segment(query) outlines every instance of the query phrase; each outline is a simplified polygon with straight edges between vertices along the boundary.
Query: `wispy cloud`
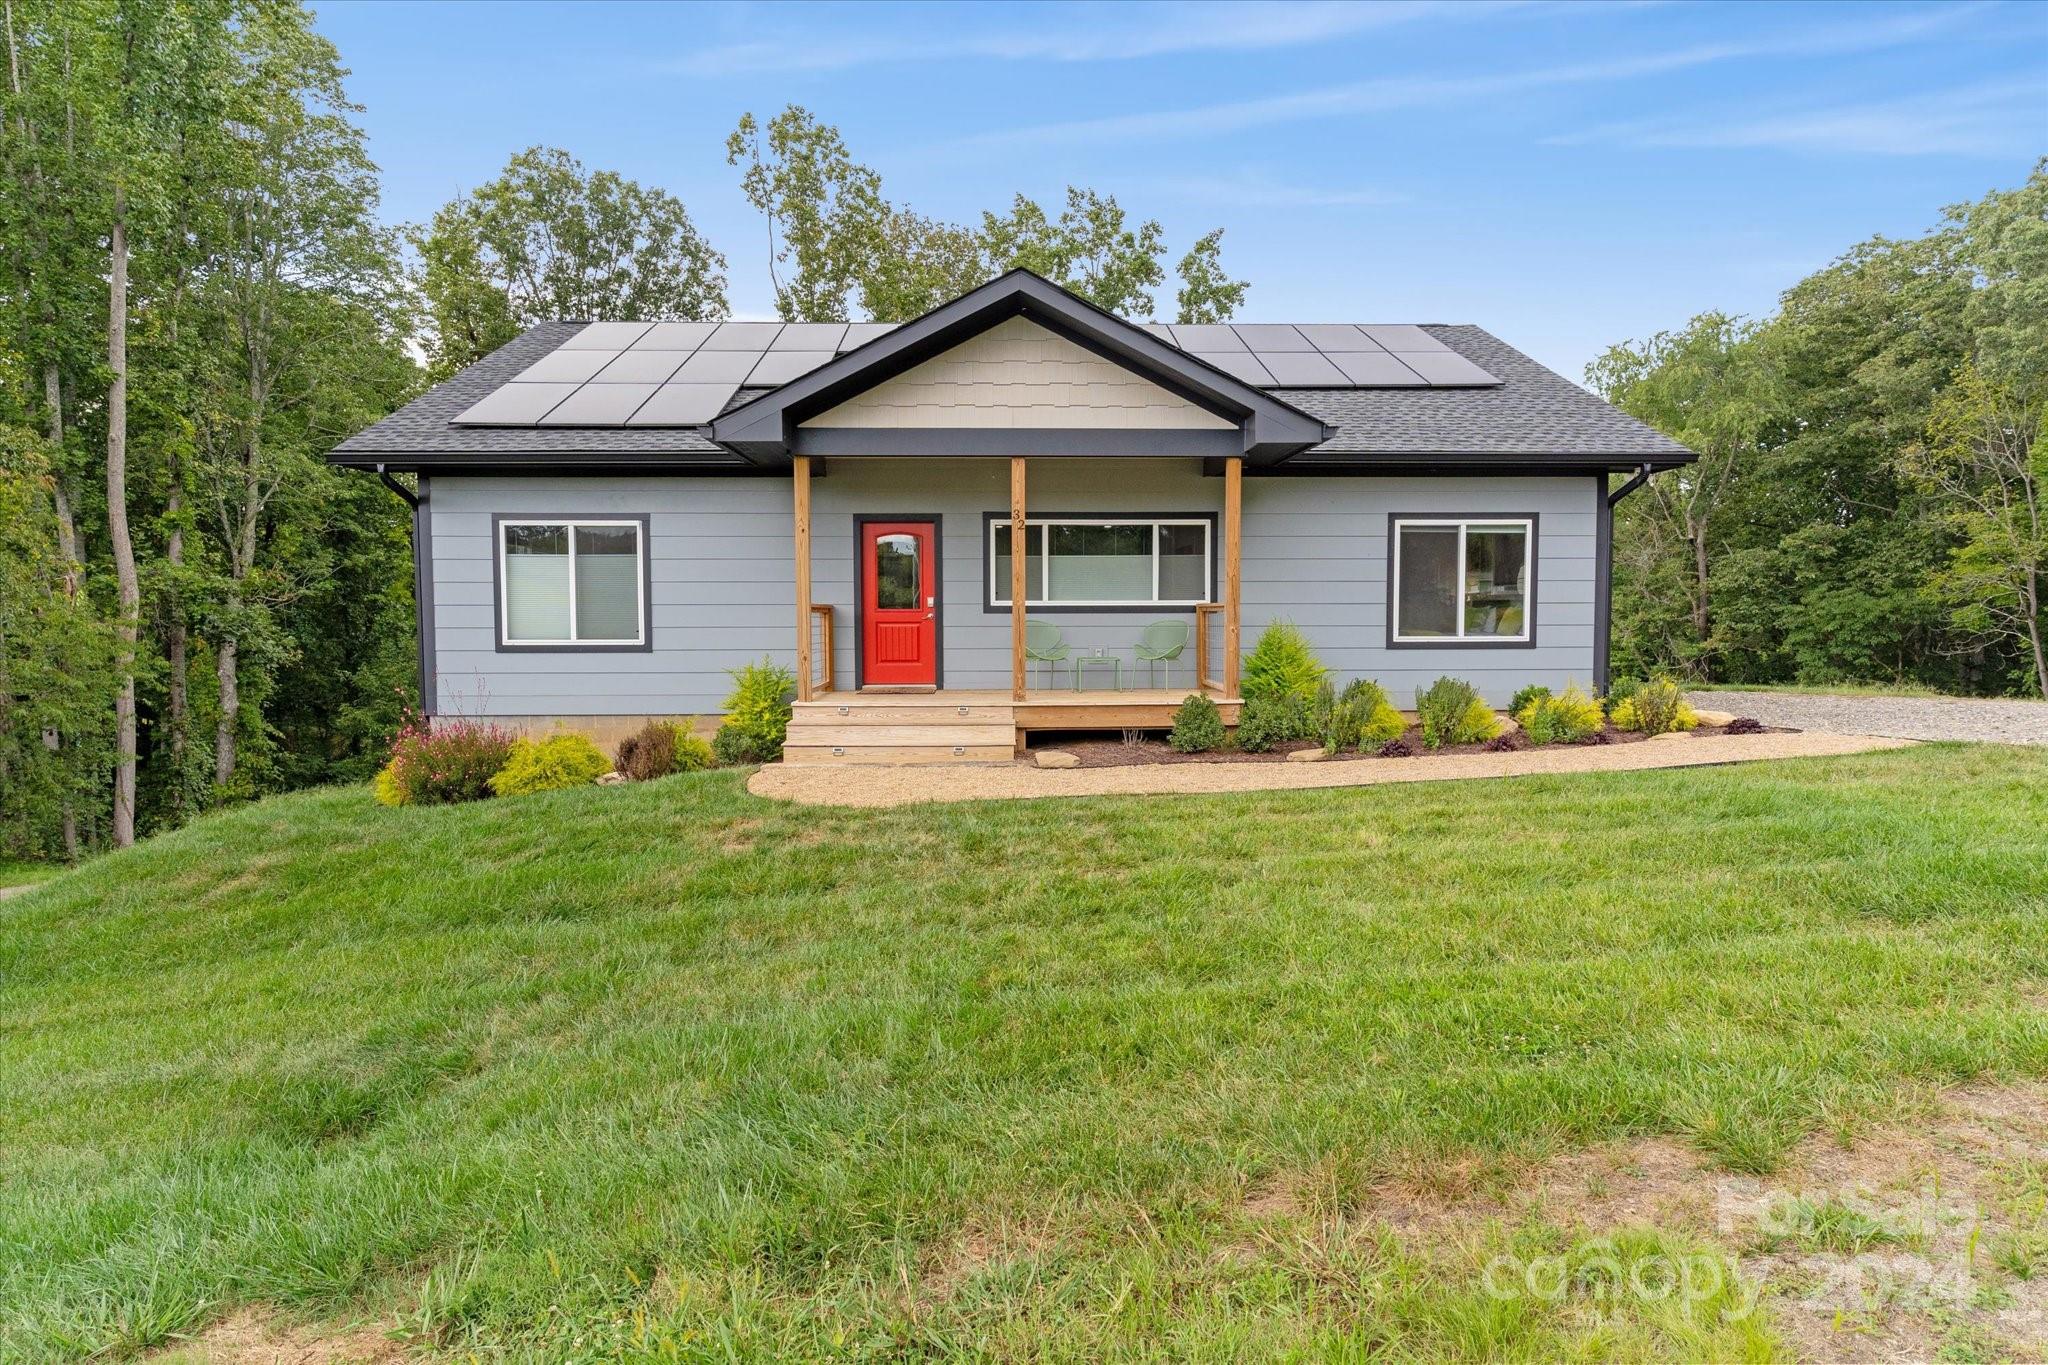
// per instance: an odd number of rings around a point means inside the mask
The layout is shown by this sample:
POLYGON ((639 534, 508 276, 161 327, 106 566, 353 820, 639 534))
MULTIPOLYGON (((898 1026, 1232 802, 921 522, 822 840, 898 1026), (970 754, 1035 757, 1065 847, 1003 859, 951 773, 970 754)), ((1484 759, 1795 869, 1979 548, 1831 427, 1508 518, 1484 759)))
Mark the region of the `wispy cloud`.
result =
POLYGON ((1371 188, 1301 185, 1277 182, 1259 172, 1249 170, 1237 173, 1158 178, 1140 182, 1138 188, 1191 203, 1288 208, 1371 207, 1396 205, 1411 202, 1413 196, 1402 192, 1371 188))
POLYGON ((1545 139, 1551 145, 1607 144, 1645 148, 1737 149, 1768 148, 1799 152, 1909 156, 1932 155, 2007 157, 2038 151, 2047 79, 1987 84, 1891 100, 1730 115, 1734 111, 1714 110, 1661 119, 1607 124, 1545 139))
MULTIPOLYGON (((1469 19, 1522 4, 1525 0, 1477 0, 1473 3, 1451 3, 1447 0, 1391 0, 1387 3, 1356 3, 1351 0, 1288 0, 1284 3, 1193 3, 1059 7, 1037 28, 860 37, 822 30, 815 22, 786 29, 773 36, 707 47, 669 65, 669 69, 701 77, 846 70, 863 66, 977 59, 1068 63, 1122 60, 1216 51, 1239 52, 1302 46, 1430 17, 1469 19)), ((945 23, 944 12, 932 10, 933 21, 945 23)))
POLYGON ((1257 98, 1029 126, 960 138, 958 145, 981 147, 1142 141, 1225 134, 1259 127, 1399 109, 1440 106, 1548 89, 1638 80, 1731 61, 1807 58, 1902 45, 1924 39, 1981 8, 1973 4, 1907 12, 1880 22, 1865 21, 1755 39, 1701 44, 1644 54, 1502 72, 1383 78, 1257 98))

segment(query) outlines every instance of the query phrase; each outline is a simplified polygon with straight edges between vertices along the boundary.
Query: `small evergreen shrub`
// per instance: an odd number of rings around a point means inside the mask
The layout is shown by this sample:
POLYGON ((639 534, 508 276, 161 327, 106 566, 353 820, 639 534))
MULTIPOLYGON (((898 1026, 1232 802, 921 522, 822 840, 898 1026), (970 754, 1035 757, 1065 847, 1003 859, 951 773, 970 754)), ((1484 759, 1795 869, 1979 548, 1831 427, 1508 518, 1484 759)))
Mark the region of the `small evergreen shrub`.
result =
POLYGON ((1368 716, 1367 703, 1362 699, 1352 699, 1347 689, 1346 695, 1334 702, 1324 719, 1320 737, 1326 753, 1334 754, 1359 747, 1362 741, 1364 724, 1368 716))
POLYGON ((730 723, 722 725, 715 733, 710 748, 715 764, 722 767, 751 765, 768 761, 758 748, 753 737, 730 723))
POLYGON ((1605 698, 1610 715, 1615 707, 1633 697, 1643 685, 1642 679, 1624 676, 1610 681, 1605 698))
POLYGON ((790 671, 766 659, 729 670, 736 686, 724 702, 724 727, 733 727, 746 736, 756 757, 741 762, 768 762, 780 758, 792 712, 795 678, 790 671))
POLYGON ((1699 723, 1696 713, 1684 700, 1676 684, 1669 679, 1659 678, 1639 685, 1628 697, 1611 706, 1610 717, 1616 728, 1640 732, 1648 736, 1695 729, 1699 723))
POLYGON ((506 761, 514 745, 515 735, 502 727, 464 718, 455 718, 432 724, 417 714, 409 714, 394 741, 389 761, 374 782, 376 799, 393 806, 449 804, 486 798, 491 795, 490 780, 506 761))
POLYGON ((640 731, 620 741, 616 770, 635 781, 651 780, 677 773, 701 770, 714 765, 711 745, 693 733, 688 722, 652 720, 640 731))
POLYGON ((1360 749, 1378 745, 1399 737, 1406 732, 1409 723, 1392 704, 1384 688, 1374 680, 1354 679, 1345 689, 1341 699, 1356 708, 1358 733, 1356 744, 1360 749))
POLYGON ((1553 694, 1547 686, 1531 684, 1523 687, 1514 693, 1508 709, 1510 714, 1519 718, 1525 709, 1533 702, 1548 698, 1553 694))
POLYGON ((516 742, 502 769, 489 780, 492 791, 506 797, 587 786, 612 769, 611 761, 585 736, 578 733, 561 733, 540 741, 522 739, 516 742))
POLYGON ((1499 721, 1471 684, 1454 678, 1442 677, 1427 688, 1417 690, 1417 712, 1422 726, 1424 746, 1435 750, 1449 744, 1477 743, 1499 734, 1499 721))
POLYGON ((1725 733, 1735 735, 1764 733, 1765 728, 1758 720, 1748 717, 1737 717, 1725 727, 1725 733))
POLYGON ((1304 709, 1295 700, 1268 696, 1246 701, 1241 708, 1236 733, 1237 746, 1246 752, 1261 753, 1270 751, 1275 744, 1297 739, 1305 725, 1304 709))
POLYGON ((1264 697, 1293 698, 1306 702, 1313 698, 1318 688, 1327 679, 1327 671, 1299 629, 1287 622, 1274 622, 1263 631, 1252 652, 1245 657, 1240 677, 1240 693, 1246 701, 1264 697))
POLYGON ((1552 697, 1547 691, 1517 711, 1516 716, 1532 744, 1579 743, 1603 728, 1605 717, 1600 705, 1573 684, 1561 694, 1552 697))
POLYGON ((1224 745, 1225 733, 1219 710, 1213 701, 1204 696, 1191 694, 1177 707, 1168 743, 1175 752, 1187 753, 1211 751, 1224 745))

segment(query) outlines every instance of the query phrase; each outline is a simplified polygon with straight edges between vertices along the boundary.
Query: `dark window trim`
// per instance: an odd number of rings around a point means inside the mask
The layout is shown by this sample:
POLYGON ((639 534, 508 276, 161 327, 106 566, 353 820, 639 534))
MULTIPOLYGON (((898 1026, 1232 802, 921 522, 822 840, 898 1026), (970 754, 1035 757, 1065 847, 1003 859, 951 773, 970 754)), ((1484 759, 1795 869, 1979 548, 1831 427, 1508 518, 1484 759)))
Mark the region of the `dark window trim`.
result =
POLYGON ((1525 650, 1538 646, 1538 567, 1540 560, 1540 513, 1500 511, 1480 513, 1458 512, 1407 512, 1387 514, 1386 576, 1385 581, 1385 648, 1391 651, 1448 649, 1455 650, 1525 650), (1395 565, 1397 535, 1403 522, 1434 522, 1478 523, 1524 521, 1529 522, 1528 581, 1525 588, 1528 639, 1504 640, 1485 638, 1397 640, 1395 634, 1398 594, 1395 565))
POLYGON ((587 653, 650 653, 653 648, 651 572, 652 552, 650 515, 642 512, 533 512, 493 513, 491 539, 493 633, 497 654, 587 653), (637 643, 561 643, 533 644, 509 642, 505 639, 502 526, 506 521, 570 524, 604 522, 636 522, 640 527, 641 565, 641 640, 637 643))
POLYGON ((854 674, 856 692, 864 686, 865 588, 863 553, 866 526, 871 523, 929 523, 932 528, 933 575, 936 600, 934 623, 934 687, 944 687, 945 621, 946 593, 944 577, 943 515, 934 513, 875 514, 863 513, 853 515, 853 573, 855 669, 854 674))
MULTIPOLYGON (((1216 602, 1220 552, 1220 513, 1213 511, 1070 511, 1033 516, 1027 511, 1026 525, 1055 523, 1064 518, 1092 521, 1110 520, 1136 522, 1179 521, 1205 521, 1209 527, 1209 602, 1216 602)), ((1058 614, 1155 614, 1194 615, 1194 605, 1174 604, 1098 605, 1094 604, 1027 604, 1027 613, 1039 616, 1058 614)), ((992 562, 992 528, 995 523, 1008 523, 1011 515, 1006 511, 984 512, 979 549, 982 609, 984 614, 1007 616, 1012 612, 1010 604, 993 605, 992 562)))

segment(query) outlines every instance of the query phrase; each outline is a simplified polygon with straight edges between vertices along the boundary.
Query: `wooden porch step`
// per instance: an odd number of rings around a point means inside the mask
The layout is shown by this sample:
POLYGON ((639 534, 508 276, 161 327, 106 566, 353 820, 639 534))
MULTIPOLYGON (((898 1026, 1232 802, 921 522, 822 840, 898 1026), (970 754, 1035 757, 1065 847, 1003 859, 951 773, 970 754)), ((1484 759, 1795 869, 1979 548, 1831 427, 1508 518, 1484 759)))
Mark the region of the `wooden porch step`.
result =
POLYGON ((1015 727, 1009 724, 947 725, 829 725, 792 723, 785 744, 827 748, 1001 746, 1008 750, 1014 747, 1015 727))
POLYGON ((817 746, 796 743, 794 735, 784 750, 784 762, 797 765, 885 765, 975 763, 1008 763, 1014 759, 1014 744, 1007 740, 999 745, 922 745, 898 747, 879 746, 871 747, 817 746))
POLYGON ((1014 723, 1015 708, 1008 704, 981 703, 971 704, 947 704, 928 701, 924 704, 880 706, 822 701, 794 704, 792 727, 824 724, 839 726, 862 725, 1009 725, 1014 723))

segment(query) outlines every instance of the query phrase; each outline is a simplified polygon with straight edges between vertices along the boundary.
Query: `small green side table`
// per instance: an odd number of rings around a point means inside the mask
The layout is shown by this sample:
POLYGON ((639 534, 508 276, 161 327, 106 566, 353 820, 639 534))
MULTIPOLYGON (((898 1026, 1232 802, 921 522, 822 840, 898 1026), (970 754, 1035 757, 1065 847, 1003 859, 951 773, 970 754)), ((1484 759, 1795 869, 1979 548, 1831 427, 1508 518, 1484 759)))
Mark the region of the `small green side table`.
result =
POLYGON ((1076 654, 1069 660, 1073 667, 1074 690, 1078 692, 1083 690, 1083 679, 1086 669, 1091 666, 1112 668, 1115 690, 1122 691, 1121 674, 1121 658, 1115 655, 1084 655, 1076 654))

